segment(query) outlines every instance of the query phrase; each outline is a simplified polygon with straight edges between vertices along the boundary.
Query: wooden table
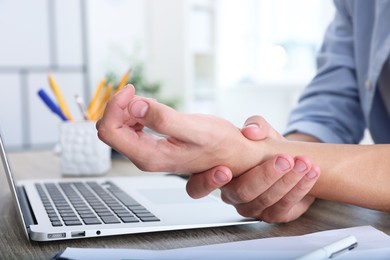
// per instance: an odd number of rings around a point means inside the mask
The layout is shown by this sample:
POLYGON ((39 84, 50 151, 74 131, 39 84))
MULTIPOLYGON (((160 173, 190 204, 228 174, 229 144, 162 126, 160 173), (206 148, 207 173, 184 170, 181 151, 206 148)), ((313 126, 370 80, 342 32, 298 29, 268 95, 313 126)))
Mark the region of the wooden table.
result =
MULTIPOLYGON (((280 224, 264 225, 254 224, 239 226, 186 230, 127 235, 73 240, 45 242, 32 242, 26 240, 20 225, 4 173, 0 168, 0 259, 49 259, 57 252, 62 251, 67 247, 101 247, 147 249, 168 249, 192 246, 197 246, 236 241, 271 237, 300 235, 320 231, 366 225, 371 225, 378 229, 383 231, 390 235, 390 214, 327 201, 317 201, 308 212, 296 221, 286 224, 280 224)), ((61 176, 59 168, 59 158, 49 151, 36 151, 30 152, 10 153, 9 158, 16 180, 40 178, 57 178, 61 176)), ((107 175, 112 176, 123 176, 136 175, 142 173, 135 166, 128 161, 121 159, 113 159, 113 170, 107 175)))

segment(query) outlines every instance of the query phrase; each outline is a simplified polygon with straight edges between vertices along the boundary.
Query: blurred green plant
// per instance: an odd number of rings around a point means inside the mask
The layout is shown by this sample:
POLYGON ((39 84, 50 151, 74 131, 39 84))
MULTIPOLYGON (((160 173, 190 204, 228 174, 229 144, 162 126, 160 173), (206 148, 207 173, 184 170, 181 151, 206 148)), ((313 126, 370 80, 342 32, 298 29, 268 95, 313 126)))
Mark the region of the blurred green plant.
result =
MULTIPOLYGON (((169 99, 161 97, 162 86, 161 82, 150 82, 145 78, 144 71, 144 67, 141 63, 137 65, 132 67, 130 72, 130 76, 126 83, 127 84, 131 84, 135 87, 137 95, 153 98, 164 104, 176 109, 179 104, 180 100, 177 98, 171 98, 169 99)), ((122 76, 112 71, 106 72, 106 83, 107 85, 111 83, 115 86, 118 86, 122 76)))

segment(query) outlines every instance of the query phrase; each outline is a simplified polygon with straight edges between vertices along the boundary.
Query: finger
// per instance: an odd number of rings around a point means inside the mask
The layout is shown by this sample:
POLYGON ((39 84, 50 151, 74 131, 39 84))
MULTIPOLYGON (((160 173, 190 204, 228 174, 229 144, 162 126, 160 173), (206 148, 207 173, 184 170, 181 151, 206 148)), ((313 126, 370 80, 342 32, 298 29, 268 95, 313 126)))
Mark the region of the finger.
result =
POLYGON ((279 154, 270 159, 258 166, 257 166, 234 179, 227 185, 222 188, 222 198, 226 203, 234 205, 238 204, 247 203, 253 200, 266 191, 283 177, 286 173, 290 171, 294 165, 294 160, 289 154, 279 154))
POLYGON ((236 205, 237 211, 244 216, 258 216, 267 208, 277 203, 296 186, 305 175, 309 173, 312 167, 312 163, 307 157, 303 156, 295 156, 294 166, 292 170, 286 174, 276 182, 265 192, 261 193, 258 197, 247 203, 243 203, 239 205, 236 205))
POLYGON ((221 187, 227 183, 232 179, 232 173, 229 168, 222 166, 218 166, 207 171, 200 173, 192 174, 189 179, 186 186, 186 190, 190 197, 195 198, 200 198, 206 196, 215 190, 221 187))
POLYGON ((279 203, 275 204, 275 206, 270 207, 266 209, 258 216, 256 218, 268 223, 285 223, 290 222, 298 218, 307 211, 310 206, 315 200, 314 196, 307 195, 303 197, 303 198, 290 208, 286 208, 280 207, 277 210, 276 207, 279 203))
POLYGON ((267 221, 273 219, 278 222, 286 222, 292 220, 292 218, 296 218, 305 211, 310 204, 314 201, 315 197, 311 196, 308 196, 309 191, 310 191, 318 179, 320 175, 320 168, 317 166, 313 166, 307 174, 284 196, 274 205, 262 213, 262 218, 267 221), (280 216, 280 219, 275 219, 275 216, 280 216))
POLYGON ((268 137, 280 139, 281 135, 275 130, 272 127, 263 117, 259 116, 250 116, 246 121, 241 131, 246 138, 256 141, 256 140, 260 140, 264 139, 268 137))
POLYGON ((173 137, 186 142, 193 142, 199 139, 203 140, 206 138, 199 138, 212 132, 212 124, 206 124, 201 127, 199 125, 199 120, 196 120, 196 115, 189 116, 185 114, 176 111, 170 107, 163 104, 142 98, 135 98, 129 105, 128 109, 130 114, 141 124, 159 133, 173 137))
POLYGON ((102 126, 107 126, 114 128, 120 128, 123 124, 123 112, 127 113, 126 108, 129 103, 134 96, 135 90, 132 85, 128 85, 119 92, 112 97, 107 104, 102 119, 99 120, 97 126, 99 128, 102 126))
POLYGON ((121 141, 122 138, 126 139, 126 133, 123 133, 128 129, 124 129, 125 121, 129 119, 129 114, 126 108, 131 99, 134 97, 134 93, 135 91, 133 85, 127 85, 127 86, 111 98, 106 107, 105 112, 102 118, 97 122, 96 127, 98 131, 98 135, 100 139, 109 145, 112 146, 121 141), (115 133, 118 129, 121 130, 119 133, 115 133))
POLYGON ((296 202, 301 201, 303 197, 307 195, 318 179, 320 175, 320 169, 318 166, 314 165, 311 168, 299 182, 282 198, 278 204, 282 207, 288 207, 286 208, 293 206, 296 202))

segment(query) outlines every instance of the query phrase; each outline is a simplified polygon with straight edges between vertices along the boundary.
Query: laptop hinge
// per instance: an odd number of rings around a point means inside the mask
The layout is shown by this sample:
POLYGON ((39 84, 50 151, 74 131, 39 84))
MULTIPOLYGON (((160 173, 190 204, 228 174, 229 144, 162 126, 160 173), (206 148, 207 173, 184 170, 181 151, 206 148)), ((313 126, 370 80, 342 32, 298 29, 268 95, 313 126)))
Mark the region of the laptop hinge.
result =
POLYGON ((25 222, 27 228, 29 228, 30 225, 37 224, 37 222, 35 216, 32 211, 32 209, 26 194, 24 187, 18 186, 17 188, 16 186, 17 197, 18 195, 20 205, 22 212, 22 216, 25 222))

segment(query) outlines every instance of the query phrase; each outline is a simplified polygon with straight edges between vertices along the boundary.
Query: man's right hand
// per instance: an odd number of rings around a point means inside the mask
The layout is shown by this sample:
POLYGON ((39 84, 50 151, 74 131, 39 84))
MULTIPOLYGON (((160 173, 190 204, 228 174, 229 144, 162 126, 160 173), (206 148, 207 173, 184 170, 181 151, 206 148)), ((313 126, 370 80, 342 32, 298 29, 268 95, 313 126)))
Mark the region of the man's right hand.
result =
MULTIPOLYGON (((187 191, 190 196, 194 198, 204 197, 216 189, 221 188, 221 197, 225 202, 234 206, 241 215, 248 217, 253 217, 270 223, 283 222, 288 222, 294 220, 306 212, 315 199, 313 196, 308 195, 308 193, 315 183, 320 174, 320 169, 311 163, 310 159, 304 156, 297 156, 294 158, 286 154, 278 154, 239 176, 232 179, 232 174, 229 168, 222 166, 218 166, 201 173, 192 174, 187 184, 187 191)), ((253 140, 261 140, 267 138, 285 139, 276 131, 261 117, 255 116, 247 120, 242 130, 242 134, 247 138, 253 140)))

